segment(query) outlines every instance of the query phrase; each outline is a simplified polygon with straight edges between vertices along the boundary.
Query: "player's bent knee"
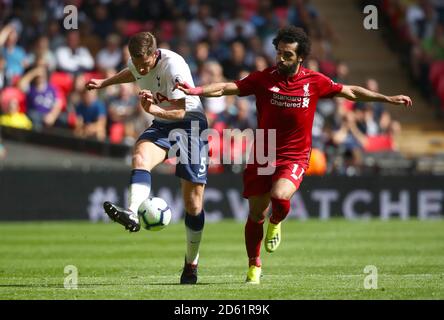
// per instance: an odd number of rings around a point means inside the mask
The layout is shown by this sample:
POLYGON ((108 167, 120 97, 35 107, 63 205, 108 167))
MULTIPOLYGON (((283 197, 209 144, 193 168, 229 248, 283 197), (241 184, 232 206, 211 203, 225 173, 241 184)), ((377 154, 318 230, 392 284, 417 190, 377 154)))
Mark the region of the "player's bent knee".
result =
POLYGON ((288 191, 279 189, 272 189, 270 193, 270 197, 275 199, 290 200, 292 195, 291 194, 290 195, 288 191))
POLYGON ((132 162, 133 168, 136 169, 144 169, 149 171, 151 169, 149 165, 149 159, 145 157, 144 156, 141 152, 135 152, 133 155, 132 162))

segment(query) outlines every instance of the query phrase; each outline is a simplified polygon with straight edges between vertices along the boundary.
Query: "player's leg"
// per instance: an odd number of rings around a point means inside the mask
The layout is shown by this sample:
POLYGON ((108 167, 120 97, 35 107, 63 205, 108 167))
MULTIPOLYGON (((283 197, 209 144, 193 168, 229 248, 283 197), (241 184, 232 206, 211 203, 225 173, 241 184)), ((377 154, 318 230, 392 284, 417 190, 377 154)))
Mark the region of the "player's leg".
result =
POLYGON ((197 270, 199 255, 199 250, 204 226, 205 220, 205 216, 203 208, 203 199, 205 184, 201 183, 196 183, 182 179, 181 178, 182 192, 185 210, 186 247, 185 264, 183 272, 181 276, 181 284, 195 284, 197 281, 197 270))
POLYGON ((249 268, 246 281, 247 283, 258 284, 260 283, 261 269, 261 265, 260 253, 263 236, 263 227, 264 221, 269 209, 270 195, 267 193, 256 196, 252 196, 248 198, 249 206, 249 213, 245 227, 245 243, 249 264, 249 268))
POLYGON ((110 202, 105 202, 104 207, 105 211, 112 220, 124 225, 126 229, 132 232, 138 231, 140 229, 139 220, 137 214, 137 209, 144 200, 149 197, 151 186, 151 170, 165 159, 166 155, 166 150, 162 148, 150 141, 142 139, 137 142, 133 150, 132 167, 129 191, 129 210, 120 207, 110 202))
POLYGON ((287 216, 290 210, 290 200, 299 187, 303 177, 304 169, 295 164, 290 166, 285 166, 278 169, 275 174, 273 184, 270 192, 270 196, 272 207, 272 213, 270 217, 264 244, 267 252, 274 252, 280 244, 282 236, 281 229, 281 223, 287 216))
POLYGON ((175 147, 177 142, 179 148, 178 163, 176 167, 176 174, 181 180, 182 191, 185 209, 184 215, 186 234, 186 250, 184 266, 180 281, 183 284, 195 284, 197 281, 197 270, 200 244, 204 227, 205 217, 203 206, 203 200, 205 185, 207 181, 208 157, 208 143, 202 139, 201 134, 208 126, 206 120, 194 120, 183 124, 182 129, 184 130, 176 135, 176 141, 171 143, 175 147), (196 131, 197 127, 199 135, 195 135, 196 131))
POLYGON ((151 190, 151 172, 153 168, 164 161, 167 155, 167 151, 159 146, 148 140, 139 140, 135 146, 132 159, 132 168, 129 191, 129 209, 132 211, 137 213, 138 208, 143 201, 148 198, 151 190))

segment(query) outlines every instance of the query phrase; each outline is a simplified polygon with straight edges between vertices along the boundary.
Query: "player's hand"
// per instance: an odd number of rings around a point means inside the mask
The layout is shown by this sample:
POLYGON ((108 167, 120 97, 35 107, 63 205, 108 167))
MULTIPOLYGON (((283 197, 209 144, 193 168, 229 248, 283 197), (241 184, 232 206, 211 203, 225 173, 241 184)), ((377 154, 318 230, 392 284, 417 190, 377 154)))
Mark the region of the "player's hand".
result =
POLYGON ((399 105, 404 105, 408 107, 411 107, 412 105, 412 101, 410 97, 403 95, 396 95, 398 96, 393 96, 389 97, 391 103, 399 105))
POLYGON ((139 91, 139 96, 141 99, 141 104, 143 108, 146 112, 150 113, 150 108, 154 101, 153 96, 150 90, 143 90, 139 91))
POLYGON ((173 91, 177 89, 178 89, 188 95, 200 95, 203 93, 203 89, 202 87, 198 87, 194 88, 190 86, 187 82, 180 82, 176 81, 176 84, 173 90, 173 91))
POLYGON ((104 84, 105 79, 92 79, 86 83, 85 87, 89 90, 97 89, 101 89, 103 86, 103 82, 104 84))

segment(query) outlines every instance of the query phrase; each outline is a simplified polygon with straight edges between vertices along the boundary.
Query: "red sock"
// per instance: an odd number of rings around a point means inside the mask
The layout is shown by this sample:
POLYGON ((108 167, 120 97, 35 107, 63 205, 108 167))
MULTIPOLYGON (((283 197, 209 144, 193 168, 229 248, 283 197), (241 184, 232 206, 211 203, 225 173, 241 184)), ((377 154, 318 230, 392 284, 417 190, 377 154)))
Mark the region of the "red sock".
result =
POLYGON ((270 222, 274 223, 272 224, 277 224, 284 220, 288 214, 290 210, 290 200, 271 198, 272 206, 272 213, 270 217, 270 222))
POLYGON ((264 220, 257 222, 255 222, 248 217, 245 227, 245 241, 247 253, 249 260, 249 266, 254 265, 260 267, 261 265, 260 252, 261 244, 263 237, 263 228, 264 220))

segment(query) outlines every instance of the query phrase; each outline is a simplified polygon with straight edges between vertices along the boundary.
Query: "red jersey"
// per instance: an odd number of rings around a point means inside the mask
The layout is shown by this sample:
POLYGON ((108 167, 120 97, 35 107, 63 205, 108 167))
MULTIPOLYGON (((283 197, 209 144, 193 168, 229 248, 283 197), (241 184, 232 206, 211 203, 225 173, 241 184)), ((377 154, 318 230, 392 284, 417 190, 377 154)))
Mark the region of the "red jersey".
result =
MULTIPOLYGON (((240 92, 239 96, 256 95, 256 100, 258 129, 276 129, 276 166, 298 163, 306 169, 308 165, 312 141, 312 128, 316 105, 319 98, 332 97, 342 90, 342 85, 334 82, 323 74, 301 67, 296 75, 290 77, 286 77, 280 74, 276 66, 255 72, 242 79, 235 82, 240 92)), ((265 148, 268 142, 265 141, 265 148)))

